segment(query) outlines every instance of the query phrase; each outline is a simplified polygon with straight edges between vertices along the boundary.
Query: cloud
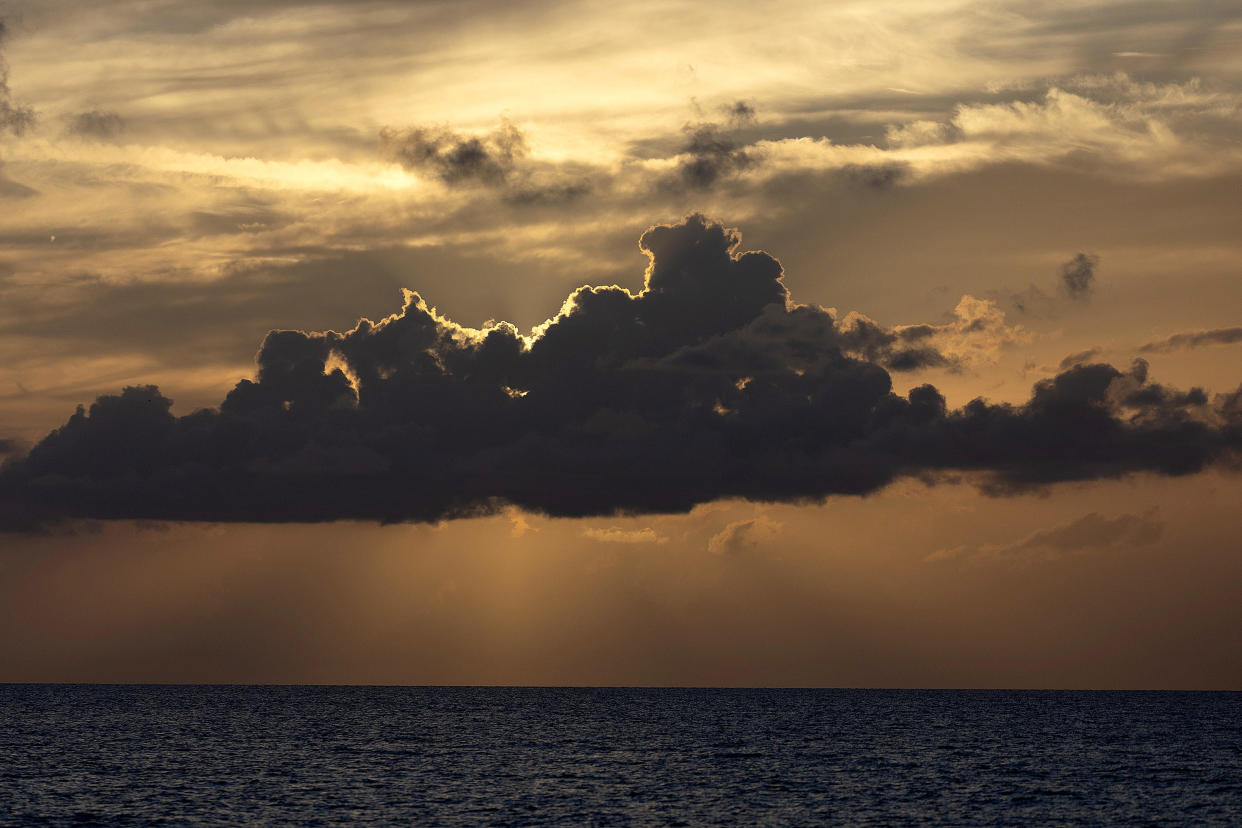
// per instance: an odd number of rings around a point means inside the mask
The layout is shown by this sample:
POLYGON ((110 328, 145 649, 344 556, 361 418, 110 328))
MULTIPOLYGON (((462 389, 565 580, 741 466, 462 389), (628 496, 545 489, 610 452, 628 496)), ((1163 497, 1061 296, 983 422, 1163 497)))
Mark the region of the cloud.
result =
POLYGON ((731 523, 718 533, 711 537, 708 543, 708 552, 718 555, 735 555, 775 539, 781 532, 783 525, 760 513, 756 518, 731 523))
POLYGON ((593 177, 600 173, 584 164, 554 164, 530 160, 527 135, 514 124, 503 120, 496 129, 481 135, 472 135, 456 132, 444 127, 383 128, 380 133, 380 146, 383 153, 407 169, 431 175, 450 188, 482 188, 499 191, 504 203, 513 206, 555 206, 575 201, 594 191, 593 177))
POLYGON ((859 186, 877 190, 887 190, 905 181, 910 175, 910 165, 903 162, 894 161, 885 163, 869 164, 846 164, 841 169, 841 174, 849 183, 859 186))
POLYGON ((1062 526, 1038 531, 1011 543, 940 550, 927 557, 927 561, 935 561, 967 558, 1018 561, 1051 560, 1070 554, 1126 549, 1153 543, 1163 534, 1163 523, 1159 520, 1156 509, 1152 508, 1140 514, 1124 514, 1110 519, 1093 512, 1062 526))
MULTIPOLYGON (((13 102, 8 84, 8 66, 0 53, 0 130, 6 130, 20 136, 28 129, 34 125, 36 119, 34 110, 30 107, 13 102)), ((0 20, 0 46, 2 46, 7 36, 7 28, 3 20, 0 20)))
POLYGON ((510 514, 511 528, 509 533, 511 537, 520 537, 530 532, 537 532, 541 530, 532 525, 522 513, 515 511, 510 514))
POLYGON ((526 136, 517 126, 503 120, 497 128, 483 135, 467 135, 441 127, 412 127, 404 129, 386 127, 380 131, 380 146, 384 153, 408 169, 433 175, 449 186, 477 185, 496 186, 504 184, 515 168, 528 152, 526 136))
POLYGON ((703 122, 686 125, 683 129, 686 139, 680 150, 676 167, 672 176, 662 182, 668 187, 689 190, 704 190, 737 173, 749 169, 760 161, 759 153, 752 147, 748 149, 737 136, 737 130, 756 121, 755 108, 742 100, 723 108, 728 126, 723 126, 715 122, 703 122))
POLYGON ((1021 291, 997 292, 996 297, 999 302, 1013 311, 1031 317, 1055 317, 1065 309, 1067 303, 1086 302, 1094 292, 1097 270, 1100 261, 1097 255, 1079 252, 1072 258, 1058 266, 1057 290, 1051 292, 1035 284, 1031 284, 1021 291))
POLYGON ((1070 299, 1078 300, 1087 298, 1093 290, 1095 275, 1095 270, 1099 262, 1098 256, 1079 252, 1075 257, 1061 266, 1060 273, 1062 288, 1070 299))
POLYGON ((1205 346, 1242 343, 1242 326, 1236 327, 1180 332, 1163 339, 1149 342, 1140 347, 1139 351, 1145 353, 1167 353, 1175 351, 1193 349, 1205 346))
POLYGON ((851 313, 843 320, 842 327, 848 336, 845 348, 850 353, 880 364, 893 371, 908 371, 934 367, 945 367, 954 370, 995 362, 1001 351, 1029 340, 1029 333, 1020 325, 1012 325, 1007 320, 1006 314, 995 301, 966 294, 962 296, 946 322, 900 325, 887 332, 861 314, 851 313), (848 339, 859 340, 856 344, 848 339))
POLYGON ((1062 359, 1059 365, 1059 370, 1064 371, 1081 364, 1088 363, 1102 352, 1100 347, 1093 347, 1088 349, 1068 355, 1062 359))
MULTIPOLYGON (((1089 171, 1118 173, 1143 179, 1213 175, 1236 169, 1242 161, 1236 142, 1239 93, 1231 85, 1206 83, 1196 77, 1184 82, 1161 83, 1137 80, 1123 73, 1064 76, 1035 96, 1031 87, 1006 100, 959 100, 948 119, 913 118, 887 125, 884 150, 875 149, 872 158, 908 162, 914 177, 959 172, 986 164, 1027 163, 1089 171)), ((825 161, 838 163, 849 148, 826 145, 820 148, 825 161)))
POLYGON ((626 530, 618 528, 598 528, 592 527, 584 530, 582 534, 589 539, 605 543, 632 544, 664 544, 668 542, 668 538, 660 535, 653 529, 649 527, 638 530, 626 530))
POLYGON ((595 186, 588 177, 567 178, 554 175, 530 175, 512 184, 504 194, 503 199, 506 204, 518 206, 554 206, 573 202, 595 191, 595 186))
POLYGON ((3 171, 3 162, 0 162, 0 198, 11 198, 15 199, 26 198, 37 195, 38 191, 32 188, 22 184, 7 177, 3 171))
POLYGON ((756 111, 753 105, 746 101, 742 100, 738 100, 731 104, 723 106, 723 110, 727 117, 730 124, 736 128, 755 123, 757 119, 756 111))
MULTIPOLYGON (((862 314, 853 312, 838 320, 835 310, 814 305, 772 304, 766 307, 753 321, 730 332, 677 350, 657 359, 645 359, 635 364, 648 369, 690 373, 719 370, 723 365, 740 370, 750 366, 756 374, 782 370, 807 371, 824 370, 830 362, 841 355, 881 365, 897 372, 957 364, 926 341, 958 330, 961 321, 944 325, 910 326, 889 330, 862 314)), ((741 381, 743 388, 750 378, 741 381)))
MULTIPOLYGON (((886 365, 943 331, 932 325, 885 331, 857 314, 839 321, 829 310, 791 302, 780 262, 763 251, 741 251, 739 232, 695 215, 677 224, 650 227, 638 241, 649 262, 640 292, 614 286, 584 286, 571 293, 558 314, 526 335, 504 321, 476 329, 454 323, 410 290, 399 313, 343 331, 272 330, 258 348, 256 378, 240 381, 218 407, 174 417, 171 401, 152 385, 101 397, 0 472, 0 500, 9 528, 33 528, 64 518, 242 521, 430 521, 495 512, 510 506, 558 517, 680 512, 712 500, 816 501, 835 494, 868 494, 903 476, 969 471, 988 494, 1002 495, 1068 480, 1088 480, 1144 472, 1174 475, 1194 473, 1242 448, 1242 408, 1233 394, 1210 401, 1200 388, 1184 392, 1150 382, 1142 360, 1125 371, 1103 364, 1078 365, 1035 386, 1029 401, 1019 406, 976 400, 953 412, 931 384, 897 396, 886 365)), ((993 304, 965 299, 947 333, 993 340, 1011 335, 993 304)))
POLYGON ((115 140, 125 129, 125 122, 117 112, 94 109, 78 113, 66 119, 66 131, 71 135, 81 138, 96 140, 115 140))

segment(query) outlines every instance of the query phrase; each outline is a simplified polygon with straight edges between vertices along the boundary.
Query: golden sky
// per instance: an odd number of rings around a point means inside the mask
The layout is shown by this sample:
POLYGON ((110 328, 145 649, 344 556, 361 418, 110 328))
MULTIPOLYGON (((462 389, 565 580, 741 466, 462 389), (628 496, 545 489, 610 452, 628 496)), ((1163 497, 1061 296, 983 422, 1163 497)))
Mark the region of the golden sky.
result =
MULTIPOLYGON (((679 340, 683 357, 714 358, 729 344, 763 351, 801 377, 823 365, 797 355, 793 308, 827 324, 849 358, 888 374, 898 396, 932 383, 954 411, 976 398, 1023 407, 1035 386, 1077 366, 1107 362, 1117 369, 1109 401, 1127 382, 1236 448, 1242 351, 1242 8, 1233 2, 42 2, 0 4, 0 448, 13 462, 98 396, 157 384, 178 416, 221 405, 240 379, 257 379, 256 355, 269 330, 347 332, 402 312, 403 289, 416 290, 456 348, 508 330, 529 349, 587 301, 565 299, 583 284, 626 288, 634 297, 669 256, 644 242, 647 229, 698 214, 740 232, 739 251, 764 251, 780 262, 789 325, 679 340), (892 343, 917 341, 936 356, 910 368, 892 343), (878 351, 862 342, 870 329, 890 342, 878 351)), ((1236 450, 1221 450, 1195 475, 1149 461, 992 487, 939 461, 908 465, 860 498, 843 489, 723 488, 707 496, 676 482, 677 470, 652 466, 652 505, 636 495, 577 510, 533 494, 523 510, 490 500, 483 514, 431 523, 354 520, 364 514, 344 503, 335 523, 289 523, 289 511, 194 513, 188 522, 154 519, 143 505, 107 517, 0 534, 0 680, 1242 688, 1236 450)), ((595 411, 574 425, 629 435, 629 413, 595 411)), ((368 380, 339 344, 324 375, 339 365, 358 399, 368 380)), ((1158 414, 1128 409, 1126 427, 1162 427, 1158 414)), ((683 332, 711 314, 678 307, 683 332)), ((542 387, 504 386, 518 405, 542 387)))

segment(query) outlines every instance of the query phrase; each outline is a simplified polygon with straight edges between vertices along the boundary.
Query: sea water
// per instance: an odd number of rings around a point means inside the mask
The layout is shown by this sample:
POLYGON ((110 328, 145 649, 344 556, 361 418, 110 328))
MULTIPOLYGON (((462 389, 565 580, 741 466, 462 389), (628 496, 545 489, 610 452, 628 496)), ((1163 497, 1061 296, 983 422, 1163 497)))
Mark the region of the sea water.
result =
POLYGON ((6 825, 375 824, 468 825, 1158 824, 1242 824, 1242 693, 1112 692, 201 686, 0 685, 0 822, 6 825))

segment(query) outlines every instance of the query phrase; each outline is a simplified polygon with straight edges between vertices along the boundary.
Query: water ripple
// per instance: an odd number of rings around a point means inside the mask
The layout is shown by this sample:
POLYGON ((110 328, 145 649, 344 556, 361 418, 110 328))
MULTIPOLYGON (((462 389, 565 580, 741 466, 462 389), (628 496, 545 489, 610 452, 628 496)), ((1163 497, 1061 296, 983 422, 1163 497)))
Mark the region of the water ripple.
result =
POLYGON ((0 821, 6 825, 393 824, 567 825, 1044 824, 1242 824, 1242 693, 1159 693, 471 688, 240 687, 3 685, 0 692, 0 821))

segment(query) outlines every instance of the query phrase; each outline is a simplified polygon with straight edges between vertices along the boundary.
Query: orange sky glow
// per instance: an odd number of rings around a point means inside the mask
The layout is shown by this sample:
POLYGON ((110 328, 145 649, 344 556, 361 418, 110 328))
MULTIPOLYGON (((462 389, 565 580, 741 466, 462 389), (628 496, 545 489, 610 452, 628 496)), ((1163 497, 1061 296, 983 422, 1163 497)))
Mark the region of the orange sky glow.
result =
POLYGON ((265 683, 1242 689, 1242 553, 1235 510, 1242 495, 1242 12, 1228 4, 950 2, 594 3, 71 3, 55 0, 0 8, 0 573, 0 681, 265 683), (967 446, 985 416, 1063 440, 1078 422, 1038 408, 1090 378, 1106 377, 1083 410, 1111 415, 1122 457, 967 446), (215 431, 174 464, 139 424, 96 442, 70 415, 100 397, 154 384, 172 403, 165 421, 215 431), (422 457, 436 489, 388 490, 374 509, 363 495, 422 457), (308 439, 294 449, 245 454, 230 417, 254 424, 253 442, 308 439), (838 402, 870 382, 886 382, 857 424, 838 402), (398 441, 367 408, 428 418, 398 441), (773 448, 716 473, 703 470, 747 440, 773 448), (916 405, 937 388, 945 427, 925 430, 916 405), (236 449, 228 487, 194 475, 236 449), (863 435, 838 452, 810 420, 863 435), (138 471, 100 470, 108 440, 138 471), (62 425, 88 435, 77 443, 44 439, 62 425), (492 373, 488 347, 514 354, 492 373), (823 374, 826 391, 789 393, 823 374), (899 426, 873 425, 892 407, 899 426))

